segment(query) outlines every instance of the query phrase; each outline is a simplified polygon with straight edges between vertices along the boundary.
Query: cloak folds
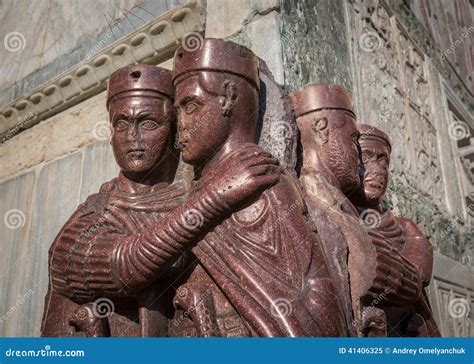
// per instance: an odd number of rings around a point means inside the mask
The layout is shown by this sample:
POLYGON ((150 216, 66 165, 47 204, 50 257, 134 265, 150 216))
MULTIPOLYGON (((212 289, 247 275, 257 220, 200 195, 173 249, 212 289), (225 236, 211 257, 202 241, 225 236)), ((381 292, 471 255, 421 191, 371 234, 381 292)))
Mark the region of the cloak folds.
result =
MULTIPOLYGON (((164 217, 167 213, 183 203, 186 197, 184 189, 180 185, 157 184, 147 191, 138 193, 125 192, 119 189, 119 177, 122 183, 128 182, 122 175, 102 185, 99 193, 90 196, 75 212, 61 230, 52 245, 49 252, 50 281, 46 297, 41 332, 41 336, 166 336, 166 308, 162 307, 169 281, 166 277, 142 291, 142 287, 129 287, 114 278, 115 274, 110 263, 110 255, 120 240, 142 230, 144 226, 151 226, 164 217), (106 318, 97 319, 91 312, 95 301, 98 305, 96 311, 103 309, 113 312, 106 318), (86 316, 88 322, 77 322, 72 312, 86 316), (82 309, 87 307, 87 312, 82 309)), ((173 265, 177 268, 178 262, 173 265)))
POLYGON ((257 335, 268 337, 338 336, 346 334, 338 298, 336 294, 333 281, 329 275, 323 250, 318 236, 312 232, 306 217, 305 204, 296 182, 289 174, 284 174, 277 184, 265 191, 259 199, 249 207, 234 214, 206 235, 192 250, 202 265, 239 314, 257 335))

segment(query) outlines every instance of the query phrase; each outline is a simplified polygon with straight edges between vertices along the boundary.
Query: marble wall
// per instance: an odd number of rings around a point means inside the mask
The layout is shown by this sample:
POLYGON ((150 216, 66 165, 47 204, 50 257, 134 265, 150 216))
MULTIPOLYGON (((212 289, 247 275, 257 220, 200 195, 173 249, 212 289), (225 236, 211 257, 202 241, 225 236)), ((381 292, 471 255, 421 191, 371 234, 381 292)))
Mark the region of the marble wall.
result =
POLYGON ((76 208, 89 194, 97 192, 102 183, 116 176, 118 171, 109 142, 98 142, 87 146, 78 151, 38 166, 26 173, 0 184, 0 213, 4 220, 1 230, 2 262, 2 274, 0 278, 1 293, 0 328, 0 336, 38 336, 41 321, 43 304, 48 284, 48 273, 47 268, 48 250, 54 238, 65 222, 76 208))
POLYGON ((86 0, 80 1, 68 0, 60 1, 38 0, 33 2, 25 1, 3 0, 0 5, 0 16, 2 20, 0 32, 3 45, 0 49, 0 56, 2 63, 9 66, 0 68, 0 106, 4 106, 34 89, 46 81, 57 76, 72 66, 78 64, 156 17, 186 1, 174 0, 153 1, 149 0, 120 0, 116 1, 100 0, 86 0))

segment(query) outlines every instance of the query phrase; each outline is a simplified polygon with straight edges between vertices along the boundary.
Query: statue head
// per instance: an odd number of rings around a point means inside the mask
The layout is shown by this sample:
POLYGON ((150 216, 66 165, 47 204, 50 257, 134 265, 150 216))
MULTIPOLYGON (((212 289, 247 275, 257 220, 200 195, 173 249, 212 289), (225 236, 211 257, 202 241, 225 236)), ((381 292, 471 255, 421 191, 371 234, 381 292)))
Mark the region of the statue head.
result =
POLYGON ((258 58, 247 48, 235 43, 218 39, 206 38, 199 49, 191 51, 181 47, 175 52, 173 68, 173 83, 176 95, 175 102, 177 113, 179 142, 182 156, 184 161, 194 166, 201 166, 215 154, 230 143, 246 143, 255 141, 256 127, 258 116, 258 99, 259 81, 258 58))
POLYGON ((382 131, 368 124, 359 124, 360 135, 359 139, 361 158, 362 163, 360 168, 361 184, 357 193, 354 195, 355 203, 360 206, 367 207, 376 207, 381 203, 387 189, 389 177, 389 169, 391 146, 389 137, 382 131))
POLYGON ((358 137, 359 133, 356 124, 356 119, 350 94, 342 86, 330 84, 310 84, 290 94, 292 100, 301 138, 301 144, 303 151, 303 168, 307 169, 316 168, 321 168, 320 163, 333 175, 342 192, 349 193, 357 188, 360 182, 359 175, 358 137))
POLYGON ((152 175, 168 172, 164 165, 169 164, 171 155, 173 151, 173 141, 175 133, 173 103, 174 93, 172 85, 170 71, 153 65, 138 64, 120 68, 112 74, 109 81, 107 96, 107 107, 113 132, 111 142, 115 158, 123 174, 128 178, 137 182, 144 182, 152 175))

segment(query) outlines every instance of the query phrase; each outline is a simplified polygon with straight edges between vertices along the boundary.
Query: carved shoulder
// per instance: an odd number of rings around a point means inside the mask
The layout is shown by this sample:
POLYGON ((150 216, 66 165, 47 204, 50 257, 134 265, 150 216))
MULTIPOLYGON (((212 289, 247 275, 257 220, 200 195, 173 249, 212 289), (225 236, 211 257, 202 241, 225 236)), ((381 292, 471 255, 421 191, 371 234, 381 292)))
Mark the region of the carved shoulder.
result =
POLYGON ((430 242, 417 225, 416 223, 409 219, 404 217, 396 217, 397 221, 404 230, 406 238, 406 243, 404 248, 401 253, 408 260, 415 265, 419 269, 422 280, 425 285, 429 284, 431 278, 433 263, 433 249, 430 242))

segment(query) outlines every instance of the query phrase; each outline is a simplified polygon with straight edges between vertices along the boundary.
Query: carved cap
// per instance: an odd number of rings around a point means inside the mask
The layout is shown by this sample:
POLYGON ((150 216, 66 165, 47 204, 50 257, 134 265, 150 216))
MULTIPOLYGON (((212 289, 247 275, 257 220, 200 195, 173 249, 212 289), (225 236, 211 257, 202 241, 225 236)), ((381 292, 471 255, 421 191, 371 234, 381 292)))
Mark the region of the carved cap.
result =
POLYGON ((389 136, 381 130, 371 125, 367 124, 358 124, 358 128, 360 133, 359 140, 362 141, 365 139, 370 139, 379 141, 388 145, 390 151, 391 149, 391 142, 389 136))
POLYGON ((171 99, 174 99, 174 89, 172 85, 171 71, 154 65, 142 64, 137 64, 120 68, 113 73, 109 79, 107 94, 107 109, 112 98, 123 95, 130 92, 138 96, 143 95, 147 95, 151 97, 159 93, 171 99))
POLYGON ((309 84, 291 93, 290 95, 293 105, 296 117, 298 117, 311 112, 323 109, 340 109, 350 111, 355 115, 351 94, 343 87, 335 84, 309 84))
POLYGON ((242 77, 248 81, 258 89, 260 85, 258 58, 251 50, 236 43, 214 38, 204 38, 199 49, 193 50, 187 50, 185 46, 182 46, 177 49, 174 56, 173 71, 173 84, 176 85, 177 78, 184 74, 195 71, 213 71, 233 74, 242 77))

